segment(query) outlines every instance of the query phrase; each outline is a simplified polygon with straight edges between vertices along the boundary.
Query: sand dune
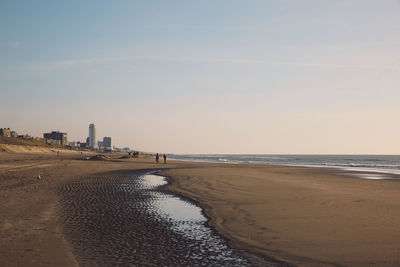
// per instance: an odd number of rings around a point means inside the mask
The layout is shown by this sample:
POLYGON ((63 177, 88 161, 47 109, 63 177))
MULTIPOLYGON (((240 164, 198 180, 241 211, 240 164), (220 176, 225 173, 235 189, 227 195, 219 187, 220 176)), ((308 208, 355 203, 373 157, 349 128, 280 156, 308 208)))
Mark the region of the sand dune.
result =
POLYGON ((81 152, 65 149, 53 148, 49 147, 39 146, 17 145, 7 144, 0 144, 0 152, 19 153, 30 153, 34 154, 43 153, 41 154, 50 153, 57 153, 57 151, 60 151, 60 153, 77 154, 81 152))

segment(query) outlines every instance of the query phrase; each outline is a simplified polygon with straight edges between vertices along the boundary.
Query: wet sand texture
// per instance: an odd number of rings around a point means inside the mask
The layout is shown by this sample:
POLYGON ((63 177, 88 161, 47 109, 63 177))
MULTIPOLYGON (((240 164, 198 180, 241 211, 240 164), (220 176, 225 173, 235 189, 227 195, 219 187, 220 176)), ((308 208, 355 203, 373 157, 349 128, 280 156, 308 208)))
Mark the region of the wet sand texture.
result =
POLYGON ((166 188, 191 197, 203 205, 212 219, 211 224, 231 240, 233 246, 238 247, 299 265, 306 266, 334 265, 363 266, 371 264, 381 266, 400 266, 400 180, 371 180, 362 179, 340 175, 343 171, 335 169, 258 165, 225 165, 220 167, 206 168, 179 169, 163 171, 162 175, 168 176, 173 185, 166 188))
MULTIPOLYGON (((159 218, 153 218, 151 224, 140 221, 137 216, 130 217, 121 210, 125 206, 117 204, 131 198, 129 192, 115 193, 116 188, 120 188, 127 174, 120 170, 132 171, 140 169, 176 168, 165 172, 172 183, 167 189, 190 197, 204 207, 212 225, 229 240, 231 246, 265 258, 272 257, 302 266, 340 265, 355 266, 375 265, 382 266, 398 266, 400 262, 400 183, 396 180, 367 180, 343 176, 349 171, 278 166, 184 163, 172 162, 156 165, 153 158, 119 159, 122 155, 102 160, 81 160, 82 157, 65 156, 57 157, 51 154, 21 154, 0 152, 0 266, 78 266, 77 259, 83 265, 98 262, 103 265, 108 262, 128 262, 133 259, 139 265, 158 261, 166 252, 165 246, 171 246, 172 256, 168 262, 174 257, 183 262, 178 256, 182 237, 168 230, 175 228, 167 223, 159 223, 159 218), (154 229, 148 238, 134 241, 143 246, 136 259, 128 243, 135 239, 128 225, 134 220, 139 229, 144 225, 154 229), (160 236, 166 236, 170 243, 165 244, 154 240, 160 236), (110 254, 108 247, 122 252, 117 256, 110 254), (110 221, 119 226, 109 227, 110 221), (106 211, 99 214, 97 208, 106 211), (36 179, 39 173, 42 179, 36 179)), ((141 215, 140 209, 134 212, 141 215)))
MULTIPOLYGON (((64 237, 62 221, 59 217, 59 209, 60 197, 57 193, 61 185, 88 176, 118 170, 127 170, 160 168, 164 166, 156 166, 153 159, 142 158, 131 160, 115 160, 99 161, 81 160, 82 156, 73 156, 62 154, 57 158, 56 153, 50 154, 24 154, 0 152, 0 266, 28 266, 32 267, 39 266, 78 266, 77 262, 71 251, 71 244, 66 241, 64 237), (37 179, 40 173, 41 179, 37 179)), ((85 152, 84 157, 89 154, 85 152)))
POLYGON ((95 177, 88 177, 72 183, 68 183, 62 186, 59 191, 61 198, 61 215, 67 240, 72 244, 74 253, 80 265, 85 266, 99 265, 108 266, 125 266, 138 265, 175 266, 179 265, 190 266, 196 265, 211 266, 249 266, 249 262, 235 251, 227 247, 223 238, 211 239, 215 244, 196 238, 189 239, 172 228, 179 228, 179 225, 172 225, 180 222, 163 218, 154 213, 152 203, 156 197, 162 197, 165 193, 144 188, 140 175, 144 172, 137 172, 130 175, 124 174, 95 177))

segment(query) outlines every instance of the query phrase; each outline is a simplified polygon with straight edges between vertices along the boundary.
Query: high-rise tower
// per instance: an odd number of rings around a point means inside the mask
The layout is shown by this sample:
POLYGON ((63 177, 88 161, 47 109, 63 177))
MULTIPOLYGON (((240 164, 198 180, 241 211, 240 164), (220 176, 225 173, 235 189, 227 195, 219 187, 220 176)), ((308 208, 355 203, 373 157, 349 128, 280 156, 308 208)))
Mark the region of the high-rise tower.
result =
POLYGON ((97 148, 96 135, 96 129, 94 124, 93 123, 89 125, 89 147, 93 149, 96 148, 97 148))

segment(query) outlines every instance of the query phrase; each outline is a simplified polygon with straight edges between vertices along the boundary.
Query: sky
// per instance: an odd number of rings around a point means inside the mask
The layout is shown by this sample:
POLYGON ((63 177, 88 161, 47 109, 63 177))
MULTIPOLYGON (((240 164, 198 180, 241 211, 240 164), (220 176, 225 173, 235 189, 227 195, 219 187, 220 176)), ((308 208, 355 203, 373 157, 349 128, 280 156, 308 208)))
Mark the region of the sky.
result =
POLYGON ((7 127, 38 137, 51 130, 67 132, 69 141, 84 141, 88 135, 88 125, 95 122, 98 137, 112 136, 117 146, 152 152, 171 153, 310 154, 400 154, 400 0, 394 0, 168 0, 126 1, 122 0, 70 1, 40 1, 0 0, 0 127, 7 127))

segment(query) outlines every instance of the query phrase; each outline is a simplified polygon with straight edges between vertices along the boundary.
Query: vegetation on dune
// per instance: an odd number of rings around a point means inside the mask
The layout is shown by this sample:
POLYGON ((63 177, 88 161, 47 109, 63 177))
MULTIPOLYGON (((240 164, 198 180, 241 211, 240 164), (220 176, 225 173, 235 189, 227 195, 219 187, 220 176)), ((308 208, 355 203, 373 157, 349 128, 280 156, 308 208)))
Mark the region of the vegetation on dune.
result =
POLYGON ((56 147, 60 148, 64 147, 60 145, 50 145, 38 140, 32 139, 27 140, 27 139, 16 138, 10 137, 0 136, 0 144, 17 145, 18 145, 37 146, 53 148, 56 147))

